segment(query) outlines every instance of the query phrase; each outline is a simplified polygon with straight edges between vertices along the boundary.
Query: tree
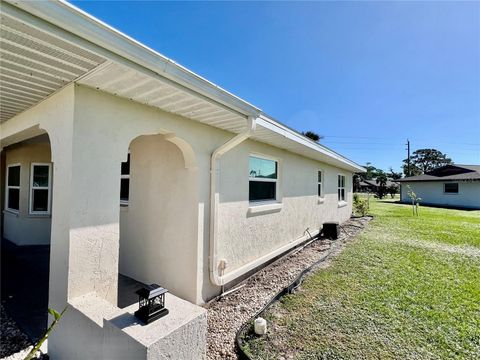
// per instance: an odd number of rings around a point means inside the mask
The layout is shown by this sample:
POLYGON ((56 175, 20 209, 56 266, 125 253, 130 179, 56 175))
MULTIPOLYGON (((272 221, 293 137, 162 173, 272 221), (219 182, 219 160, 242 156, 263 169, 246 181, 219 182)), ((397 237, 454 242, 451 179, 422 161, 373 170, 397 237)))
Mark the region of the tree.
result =
POLYGON ((433 170, 439 167, 447 165, 453 164, 451 159, 441 152, 435 149, 419 149, 414 152, 410 158, 410 174, 408 174, 408 159, 403 160, 404 164, 403 166, 404 172, 406 176, 411 176, 420 175, 433 170))
POLYGON ((306 138, 307 137, 316 142, 319 142, 319 140, 324 138, 324 136, 318 134, 312 131, 305 131, 307 132, 302 132, 302 136, 303 134, 306 138))
POLYGON ((381 199, 385 196, 387 192, 387 188, 386 186, 387 182, 387 178, 384 172, 383 174, 381 174, 376 178, 376 182, 378 186, 376 195, 381 199))
POLYGON ((390 195, 392 199, 393 199, 398 192, 399 190, 399 186, 395 184, 392 184, 388 186, 387 191, 390 195))
POLYGON ((400 172, 395 172, 392 167, 390 167, 388 175, 389 175, 392 180, 397 180, 402 178, 402 173, 400 172))
POLYGON ((360 190, 360 185, 361 179, 360 174, 354 174, 353 177, 353 191, 355 192, 359 192, 360 190))
POLYGON ((380 176, 385 173, 384 172, 384 171, 373 166, 372 166, 370 162, 367 162, 365 166, 366 172, 362 173, 359 173, 360 178, 363 180, 371 180, 380 176))

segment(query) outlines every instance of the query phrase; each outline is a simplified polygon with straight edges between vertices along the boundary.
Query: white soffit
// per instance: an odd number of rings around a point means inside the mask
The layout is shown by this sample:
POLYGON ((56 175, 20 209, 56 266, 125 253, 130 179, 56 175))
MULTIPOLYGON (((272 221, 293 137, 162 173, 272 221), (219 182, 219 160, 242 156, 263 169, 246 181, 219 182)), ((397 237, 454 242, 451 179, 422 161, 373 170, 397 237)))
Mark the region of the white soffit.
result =
POLYGON ((245 128, 245 116, 233 111, 218 103, 174 85, 160 77, 154 77, 136 70, 124 65, 109 61, 100 66, 76 82, 106 92, 176 114, 213 126, 232 132, 237 133, 245 128))
POLYGON ((50 33, 44 32, 6 13, 2 3, 2 11, 0 17, 0 122, 4 122, 17 114, 39 102, 74 80, 79 78, 106 60, 90 51, 85 50, 50 33))

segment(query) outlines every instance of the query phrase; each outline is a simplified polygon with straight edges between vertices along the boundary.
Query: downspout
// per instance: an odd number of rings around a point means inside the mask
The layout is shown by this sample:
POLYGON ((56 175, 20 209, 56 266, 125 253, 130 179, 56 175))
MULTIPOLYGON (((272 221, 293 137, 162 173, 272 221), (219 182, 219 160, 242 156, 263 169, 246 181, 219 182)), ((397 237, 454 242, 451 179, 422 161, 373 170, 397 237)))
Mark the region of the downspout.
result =
POLYGON ((224 279, 223 274, 227 264, 223 261, 219 264, 217 257, 218 218, 218 208, 219 196, 217 192, 217 188, 218 168, 217 163, 220 158, 226 153, 250 137, 255 130, 256 124, 256 118, 252 117, 248 117, 247 122, 247 129, 243 132, 237 135, 219 147, 212 153, 211 160, 210 193, 210 244, 209 269, 211 282, 218 286, 224 285, 224 279), (219 275, 219 270, 222 271, 222 275, 219 275))

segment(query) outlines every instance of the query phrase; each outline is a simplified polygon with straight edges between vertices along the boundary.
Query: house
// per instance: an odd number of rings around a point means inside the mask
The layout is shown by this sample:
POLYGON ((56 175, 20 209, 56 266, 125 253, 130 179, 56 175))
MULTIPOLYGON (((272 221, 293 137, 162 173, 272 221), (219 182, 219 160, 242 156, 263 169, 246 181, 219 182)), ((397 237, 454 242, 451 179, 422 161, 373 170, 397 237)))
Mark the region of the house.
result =
POLYGON ((1 3, 2 41, 0 117, 2 212, 2 234, 7 240, 20 246, 50 245, 49 308, 62 309, 68 301, 70 306, 59 327, 49 338, 48 351, 52 359, 102 358, 135 359, 155 359, 161 353, 168 358, 197 359, 205 357, 206 312, 200 306, 269 261, 315 236, 325 221, 345 222, 352 214, 352 174, 366 169, 276 121, 259 109, 64 1, 37 2, 6 0, 1 3), (170 314, 148 325, 139 324, 133 315, 137 305, 119 309, 119 274, 146 284, 157 283, 169 290, 166 301, 170 314))
POLYGON ((465 165, 455 164, 440 167, 430 172, 417 176, 408 177, 400 180, 401 186, 401 201, 410 204, 411 200, 408 194, 408 186, 416 193, 417 197, 421 198, 420 204, 441 206, 444 207, 453 207, 475 209, 480 209, 480 165, 465 165))
MULTIPOLYGON (((359 182, 359 188, 360 192, 366 192, 375 193, 378 191, 379 185, 376 178, 374 178, 370 180, 366 179, 359 182)), ((386 184, 387 190, 390 186, 394 185, 398 186, 398 180, 395 180, 388 178, 386 184)))

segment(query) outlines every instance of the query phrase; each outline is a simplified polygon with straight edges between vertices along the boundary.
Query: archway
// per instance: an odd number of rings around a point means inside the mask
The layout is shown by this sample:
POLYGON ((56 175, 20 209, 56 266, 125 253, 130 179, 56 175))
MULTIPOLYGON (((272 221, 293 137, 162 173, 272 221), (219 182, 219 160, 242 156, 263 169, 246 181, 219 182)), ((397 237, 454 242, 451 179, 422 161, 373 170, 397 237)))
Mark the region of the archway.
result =
POLYGON ((141 283, 156 283, 170 290, 173 294, 191 301, 195 300, 197 281, 196 276, 198 225, 197 172, 194 152, 188 143, 172 134, 141 135, 130 142, 128 162, 122 162, 120 218, 119 297, 118 303, 121 308, 135 302, 134 289, 141 283))
POLYGON ((42 134, 12 144, 2 149, 1 174, 1 220, 2 224, 1 243, 1 285, 2 304, 10 315, 32 341, 36 341, 47 328, 48 313, 49 277, 52 203, 53 169, 50 140, 48 134, 42 134))

